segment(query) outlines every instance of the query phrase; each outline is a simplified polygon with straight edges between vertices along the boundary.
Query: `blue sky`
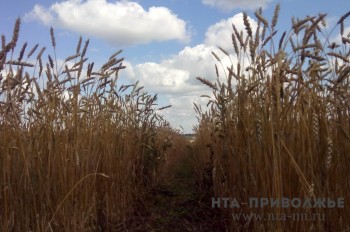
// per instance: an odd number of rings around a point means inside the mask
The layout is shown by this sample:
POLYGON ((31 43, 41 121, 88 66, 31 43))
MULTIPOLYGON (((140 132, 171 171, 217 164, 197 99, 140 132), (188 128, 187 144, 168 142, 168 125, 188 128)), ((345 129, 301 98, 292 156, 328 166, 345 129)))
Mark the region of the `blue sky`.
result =
MULTIPOLYGON (((291 17, 299 18, 320 13, 327 13, 329 28, 336 23, 339 17, 350 10, 350 1, 342 0, 311 0, 307 1, 295 0, 276 1, 272 0, 150 0, 128 1, 92 0, 68 0, 62 1, 40 0, 12 0, 1 4, 0 13, 0 32, 10 39, 14 22, 17 17, 23 18, 19 43, 20 47, 26 40, 30 48, 38 42, 41 46, 50 47, 50 37, 49 30, 50 26, 54 26, 58 49, 58 58, 63 59, 73 54, 80 35, 91 40, 88 52, 89 60, 102 64, 116 50, 123 49, 122 57, 124 57, 127 68, 121 72, 122 82, 129 83, 138 80, 145 86, 145 90, 151 93, 159 93, 159 104, 164 105, 170 104, 174 106, 163 113, 176 129, 181 125, 186 133, 191 132, 193 126, 196 122, 192 101, 204 105, 206 100, 199 97, 204 94, 210 94, 210 90, 196 81, 195 77, 200 76, 213 80, 215 73, 215 58, 209 53, 219 45, 231 52, 231 24, 234 23, 239 29, 243 29, 241 12, 246 11, 254 24, 254 12, 259 6, 263 7, 265 18, 271 19, 275 5, 280 2, 281 6, 278 28, 281 32, 291 27, 291 17)), ((47 53, 52 53, 52 49, 48 49, 47 53)))

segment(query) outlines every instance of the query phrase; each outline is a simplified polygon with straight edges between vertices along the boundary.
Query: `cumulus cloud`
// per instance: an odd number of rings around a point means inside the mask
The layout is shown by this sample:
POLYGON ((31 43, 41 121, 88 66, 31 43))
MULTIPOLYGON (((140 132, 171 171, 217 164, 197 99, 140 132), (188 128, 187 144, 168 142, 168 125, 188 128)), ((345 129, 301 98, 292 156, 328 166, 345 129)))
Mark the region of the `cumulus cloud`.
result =
POLYGON ((181 69, 168 67, 160 64, 149 62, 146 63, 135 65, 135 76, 139 79, 141 83, 152 89, 155 89, 158 93, 162 94, 177 93, 188 87, 185 83, 189 78, 189 73, 186 71, 181 69))
MULTIPOLYGON (((193 107, 193 102, 195 102, 205 110, 208 99, 199 97, 202 95, 207 95, 212 96, 212 90, 198 81, 196 77, 200 76, 213 82, 217 81, 216 80, 215 64, 218 64, 211 52, 215 51, 222 61, 224 67, 230 66, 232 61, 234 68, 237 62, 237 57, 231 55, 230 58, 220 52, 216 46, 220 46, 227 50, 233 54, 231 42, 232 23, 236 25, 237 29, 244 31, 243 18, 243 14, 238 14, 228 19, 221 21, 209 27, 206 34, 204 42, 193 47, 187 46, 175 55, 158 63, 148 62, 134 65, 128 62, 127 67, 124 74, 127 78, 134 81, 139 80, 141 85, 145 86, 146 89, 155 93, 159 93, 162 99, 173 106, 171 109, 167 109, 164 113, 166 119, 170 121, 172 125, 179 128, 180 124, 185 130, 185 132, 191 132, 192 126, 197 123, 193 107)), ((225 81, 225 74, 220 64, 218 67, 221 81, 225 81)), ((253 19, 249 18, 253 30, 257 28, 257 23, 253 19)))
POLYGON ((169 120, 174 127, 181 130, 183 129, 185 133, 191 133, 194 125, 198 124, 198 120, 196 119, 193 107, 193 102, 194 102, 198 105, 205 105, 207 100, 208 99, 201 98, 198 94, 198 96, 189 95, 191 96, 183 96, 173 97, 169 98, 169 102, 172 106, 172 108, 164 111, 163 114, 166 119, 169 120))
POLYGON ((272 2, 274 0, 202 0, 202 3, 208 5, 216 7, 223 10, 232 10, 236 8, 245 9, 249 9, 254 10, 260 7, 264 8, 266 7, 268 3, 272 2))
POLYGON ((126 70, 130 69, 125 75, 130 79, 139 80, 141 84, 147 86, 148 89, 154 89, 156 93, 164 94, 168 94, 180 96, 189 95, 194 96, 195 94, 199 94, 203 87, 196 78, 199 76, 210 80, 211 81, 215 81, 216 77, 215 70, 215 59, 211 53, 211 51, 215 50, 215 47, 202 44, 192 47, 186 47, 177 54, 168 59, 166 59, 158 63, 149 62, 133 65, 131 63, 127 63, 126 70))
POLYGON ((46 8, 41 5, 35 5, 31 12, 25 14, 25 19, 29 21, 33 20, 38 21, 48 26, 51 25, 89 36, 93 36, 104 39, 110 43, 123 46, 148 43, 155 41, 178 40, 184 42, 188 42, 190 38, 189 32, 186 27, 186 22, 179 18, 167 8, 163 7, 151 7, 147 10, 137 3, 130 1, 118 1, 111 3, 104 0, 67 0, 55 3, 48 8, 46 8))
POLYGON ((148 92, 158 93, 163 104, 171 104, 173 107, 162 112, 167 120, 175 127, 179 129, 181 125, 187 133, 191 132, 193 126, 196 122, 193 107, 193 102, 202 103, 200 96, 204 94, 211 95, 211 90, 195 79, 198 75, 209 79, 214 80, 215 72, 214 66, 215 62, 210 52, 212 48, 204 45, 199 45, 194 47, 187 47, 172 57, 157 63, 149 62, 133 65, 127 62, 125 73, 120 73, 130 80, 134 81, 139 80, 141 85, 143 85, 148 92))
MULTIPOLYGON (((231 51, 232 49, 232 42, 231 35, 233 31, 232 28, 232 24, 234 24, 238 31, 243 31, 245 37, 247 35, 243 21, 243 13, 239 13, 230 18, 226 20, 222 20, 219 22, 215 24, 210 26, 207 31, 205 37, 205 44, 208 45, 215 46, 219 46, 225 49, 226 50, 231 51)), ((257 23, 255 20, 248 16, 248 21, 249 21, 252 28, 253 32, 255 32, 257 27, 257 23)))

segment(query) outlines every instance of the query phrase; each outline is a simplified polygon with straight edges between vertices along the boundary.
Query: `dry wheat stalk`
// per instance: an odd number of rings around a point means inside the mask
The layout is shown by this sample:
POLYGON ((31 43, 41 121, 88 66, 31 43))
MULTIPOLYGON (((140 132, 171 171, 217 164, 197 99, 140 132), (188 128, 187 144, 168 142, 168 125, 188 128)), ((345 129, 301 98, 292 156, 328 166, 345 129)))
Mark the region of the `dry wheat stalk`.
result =
POLYGON ((344 20, 348 17, 350 16, 350 11, 348 12, 341 17, 337 23, 338 24, 340 24, 340 31, 342 37, 344 33, 344 20))
POLYGON ((234 50, 237 56, 239 56, 239 51, 237 41, 235 36, 236 35, 232 33, 231 39, 232 37, 232 43, 234 47, 234 50))
POLYGON ((79 54, 80 52, 82 42, 82 38, 80 35, 79 39, 76 49, 76 54, 79 54))
POLYGON ((252 38, 253 37, 252 30, 250 23, 248 19, 247 13, 245 11, 243 14, 243 20, 245 27, 245 28, 247 32, 248 36, 252 38))
POLYGON ((20 61, 21 61, 24 55, 25 50, 27 46, 27 42, 25 42, 21 49, 19 56, 17 60, 20 61))
POLYGON ((52 27, 50 27, 50 31, 51 41, 53 48, 56 48, 56 42, 54 34, 54 31, 52 27))
POLYGON ((217 85, 215 85, 208 80, 200 77, 197 77, 195 78, 204 84, 208 86, 214 90, 218 90, 216 86, 217 85))
POLYGON ((39 44, 36 44, 29 52, 27 56, 27 60, 28 59, 33 55, 37 48, 38 48, 39 44))
POLYGON ((257 114, 255 123, 256 133, 256 135, 259 143, 260 142, 262 141, 262 124, 260 119, 258 115, 257 114))
POLYGON ((332 162, 333 146, 333 142, 330 136, 328 136, 327 139, 327 146, 326 161, 326 167, 328 170, 331 166, 332 162))
POLYGON ((89 38, 85 43, 82 53, 81 52, 81 57, 84 57, 86 53, 89 43, 89 38))
POLYGON ((267 20, 263 17, 259 11, 257 11, 259 10, 255 11, 255 15, 259 22, 262 22, 264 25, 264 27, 268 27, 268 25, 269 25, 267 20))
POLYGON ((274 29, 277 23, 280 9, 280 4, 277 4, 275 8, 274 14, 273 17, 271 24, 271 28, 273 32, 274 30, 274 29))
POLYGON ((235 33, 236 38, 240 44, 241 47, 244 47, 244 42, 242 37, 238 31, 234 24, 232 24, 232 26, 234 31, 234 35, 235 33))
POLYGON ((42 54, 43 54, 46 49, 46 47, 43 47, 39 52, 36 58, 37 60, 41 59, 42 54))
POLYGON ((313 112, 312 117, 312 128, 313 136, 316 140, 318 143, 319 139, 319 124, 318 117, 316 113, 317 112, 313 112))

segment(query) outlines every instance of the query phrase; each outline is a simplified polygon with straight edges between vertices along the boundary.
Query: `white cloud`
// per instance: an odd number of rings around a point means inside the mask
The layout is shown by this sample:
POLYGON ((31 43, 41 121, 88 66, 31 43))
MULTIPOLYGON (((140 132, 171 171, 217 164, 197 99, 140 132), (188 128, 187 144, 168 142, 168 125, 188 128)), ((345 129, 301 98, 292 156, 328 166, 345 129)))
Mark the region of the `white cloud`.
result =
POLYGON ((30 13, 26 14, 24 18, 26 19, 24 20, 32 20, 34 19, 39 21, 45 24, 46 25, 50 25, 54 22, 54 18, 52 14, 42 6, 40 5, 35 5, 33 9, 30 13))
MULTIPOLYGON (((162 101, 172 105, 173 107, 164 111, 165 118, 170 121, 172 125, 178 128, 181 124, 187 132, 191 132, 193 125, 197 123, 193 106, 193 102, 199 104, 205 110, 208 99, 199 97, 202 95, 212 95, 212 90, 198 81, 195 77, 199 76, 213 82, 216 80, 215 63, 218 67, 221 81, 225 81, 225 75, 222 68, 210 52, 215 51, 222 61, 224 67, 231 66, 231 59, 235 68, 238 59, 233 56, 228 57, 217 49, 218 44, 232 53, 230 48, 232 47, 231 43, 232 23, 236 25, 237 29, 244 31, 243 18, 243 14, 238 14, 228 19, 221 21, 209 27, 207 31, 204 43, 191 47, 187 46, 177 54, 158 63, 153 63, 149 62, 133 65, 127 62, 126 69, 121 74, 134 81, 139 80, 141 85, 145 86, 146 91, 150 92, 159 93, 162 101)), ((256 28, 256 21, 249 19, 254 31, 256 28)))
MULTIPOLYGON (((205 40, 205 44, 215 46, 219 46, 223 48, 228 51, 230 51, 233 49, 231 36, 233 31, 232 26, 232 24, 234 24, 238 31, 243 31, 245 37, 247 35, 243 21, 243 13, 239 13, 230 18, 226 20, 222 20, 219 22, 209 27, 206 33, 205 40)), ((253 33, 255 33, 257 27, 257 23, 255 20, 248 16, 248 20, 252 28, 253 33)))
POLYGON ((111 43, 121 46, 147 43, 155 41, 178 40, 184 42, 188 42, 189 38, 189 33, 186 28, 186 22, 179 18, 167 8, 163 7, 151 7, 147 10, 143 9, 138 3, 129 1, 118 1, 111 3, 104 0, 66 0, 52 5, 47 9, 40 5, 35 5, 32 11, 25 15, 26 21, 35 20, 40 22, 47 26, 51 25, 86 35, 101 38, 111 43))
POLYGON ((201 44, 193 47, 186 47, 176 55, 166 60, 162 61, 161 65, 168 67, 179 68, 186 71, 190 77, 187 83, 190 84, 198 83, 196 79, 197 76, 204 77, 209 79, 214 80, 215 71, 214 67, 215 63, 215 59, 211 53, 216 48, 212 46, 208 46, 204 44, 201 44))
POLYGON ((266 7, 268 3, 272 2, 274 0, 202 0, 202 3, 208 5, 216 7, 220 9, 228 11, 228 10, 232 10, 236 8, 245 9, 249 9, 254 10, 259 8, 260 7, 264 8, 266 7))
POLYGON ((136 65, 134 69, 135 73, 137 79, 140 79, 140 83, 144 85, 148 88, 154 89, 156 92, 161 94, 178 93, 182 91, 187 88, 186 82, 189 78, 189 73, 185 70, 173 68, 160 64, 148 62, 146 63, 136 65))
POLYGON ((196 78, 198 76, 214 80, 215 71, 214 67, 215 61, 210 53, 213 48, 203 45, 199 45, 195 47, 187 47, 174 56, 159 63, 154 63, 148 62, 135 65, 126 62, 126 70, 120 73, 133 81, 140 80, 140 85, 145 86, 146 92, 158 93, 160 98, 159 103, 163 105, 171 104, 172 108, 165 110, 161 112, 170 123, 175 127, 180 129, 180 125, 184 128, 187 133, 191 132, 193 125, 197 124, 193 108, 193 100, 202 103, 199 99, 202 94, 211 95, 211 90, 199 82, 196 78))
POLYGON ((194 125, 198 124, 194 110, 193 105, 193 101, 198 105, 206 105, 208 99, 201 98, 200 95, 196 96, 191 94, 190 96, 186 96, 170 97, 169 102, 172 106, 172 108, 168 109, 163 112, 164 117, 171 122, 173 126, 181 131, 183 127, 185 133, 191 133, 194 125))
POLYGON ((214 82, 216 77, 215 70, 215 59, 211 53, 211 52, 217 48, 201 44, 194 47, 186 47, 177 54, 168 59, 163 60, 159 63, 148 62, 140 64, 134 65, 127 63, 126 68, 127 72, 125 76, 135 81, 140 79, 140 84, 147 86, 147 89, 151 89, 160 94, 168 94, 179 96, 189 95, 193 96, 202 94, 203 86, 195 78, 199 76, 214 82))

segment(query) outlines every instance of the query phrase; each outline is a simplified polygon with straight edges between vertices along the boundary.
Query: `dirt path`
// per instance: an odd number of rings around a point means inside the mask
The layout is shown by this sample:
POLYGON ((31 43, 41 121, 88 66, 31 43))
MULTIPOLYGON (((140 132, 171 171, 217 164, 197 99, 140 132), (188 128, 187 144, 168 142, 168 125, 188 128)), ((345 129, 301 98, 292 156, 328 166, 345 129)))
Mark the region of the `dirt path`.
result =
POLYGON ((119 231, 138 231, 161 232, 168 232, 200 231, 202 232, 225 231, 223 224, 220 221, 220 212, 211 208, 211 198, 213 195, 210 190, 199 186, 195 182, 193 176, 193 168, 188 156, 184 156, 170 167, 167 174, 171 177, 169 183, 161 183, 150 192, 147 196, 146 205, 147 211, 146 215, 133 221, 132 226, 119 231))

